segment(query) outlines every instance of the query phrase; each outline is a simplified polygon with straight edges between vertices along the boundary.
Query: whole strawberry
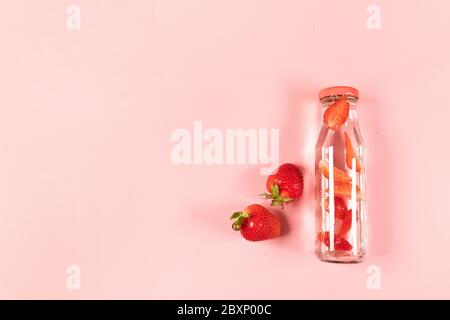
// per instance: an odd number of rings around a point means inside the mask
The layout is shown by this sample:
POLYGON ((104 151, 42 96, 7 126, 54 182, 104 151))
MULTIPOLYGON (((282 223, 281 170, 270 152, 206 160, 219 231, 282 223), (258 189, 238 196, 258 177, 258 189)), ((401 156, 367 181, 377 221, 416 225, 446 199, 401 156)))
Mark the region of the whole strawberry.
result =
POLYGON ((244 211, 234 212, 230 219, 235 221, 231 227, 236 231, 240 231, 242 236, 249 241, 260 241, 274 238, 280 235, 281 226, 280 219, 261 205, 253 204, 245 208, 244 211))
POLYGON ((266 184, 266 188, 269 193, 260 194, 266 199, 271 199, 271 206, 280 206, 284 208, 284 203, 298 199, 303 194, 303 175, 299 168, 293 164, 287 163, 280 166, 276 172, 268 177, 266 184))

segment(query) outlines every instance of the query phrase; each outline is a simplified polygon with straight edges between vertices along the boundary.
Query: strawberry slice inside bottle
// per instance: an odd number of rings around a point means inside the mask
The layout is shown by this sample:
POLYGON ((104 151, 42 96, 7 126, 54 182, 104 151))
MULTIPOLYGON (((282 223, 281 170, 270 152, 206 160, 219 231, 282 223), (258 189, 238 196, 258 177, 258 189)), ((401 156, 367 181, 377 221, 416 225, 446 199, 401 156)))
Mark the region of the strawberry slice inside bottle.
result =
MULTIPOLYGON (((352 224, 352 211, 348 209, 344 199, 334 196, 334 204, 335 226, 335 233, 340 235, 346 237, 351 228, 352 224)), ((325 209, 330 212, 329 204, 329 200, 328 196, 325 200, 325 209)))
MULTIPOLYGON (((343 237, 338 234, 334 234, 334 249, 337 251, 349 251, 353 248, 351 244, 343 237)), ((317 239, 324 244, 329 248, 330 248, 330 235, 328 231, 326 232, 319 232, 317 236, 317 239)))
POLYGON ((355 162, 356 164, 356 171, 359 172, 361 171, 361 162, 355 150, 352 145, 351 139, 347 133, 344 133, 345 150, 346 158, 346 164, 349 169, 352 169, 353 163, 352 165, 352 161, 355 157, 356 160, 355 162))
MULTIPOLYGON (((334 181, 335 184, 340 184, 351 183, 351 177, 347 175, 344 171, 339 169, 335 167, 333 167, 333 171, 334 181)), ((329 169, 329 164, 326 160, 321 160, 319 163, 319 168, 324 176, 328 179, 330 174, 329 169)))
POLYGON ((348 234, 352 226, 352 211, 353 210, 349 209, 344 214, 342 218, 339 218, 335 219, 335 233, 336 233, 343 237, 347 237, 348 234))
POLYGON ((328 107, 324 114, 324 118, 323 119, 326 125, 331 129, 335 131, 339 129, 346 121, 348 117, 349 113, 349 104, 347 100, 347 96, 344 96, 336 101, 328 107))
MULTIPOLYGON (((351 199, 352 193, 352 183, 348 183, 344 184, 338 184, 334 185, 334 195, 346 199, 351 199)), ((359 186, 356 186, 356 200, 363 200, 359 186)), ((329 189, 327 189, 327 192, 329 192, 329 189)))

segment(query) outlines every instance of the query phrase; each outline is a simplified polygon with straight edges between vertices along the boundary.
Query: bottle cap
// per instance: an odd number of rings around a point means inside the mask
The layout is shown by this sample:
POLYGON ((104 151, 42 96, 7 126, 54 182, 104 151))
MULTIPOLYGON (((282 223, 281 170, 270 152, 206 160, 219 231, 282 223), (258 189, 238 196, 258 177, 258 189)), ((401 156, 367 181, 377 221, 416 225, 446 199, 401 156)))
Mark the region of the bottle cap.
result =
POLYGON ((357 99, 359 98, 359 94, 358 90, 352 87, 346 86, 332 86, 334 87, 329 87, 321 90, 319 93, 319 99, 321 100, 327 97, 332 96, 337 96, 344 95, 351 96, 357 99))

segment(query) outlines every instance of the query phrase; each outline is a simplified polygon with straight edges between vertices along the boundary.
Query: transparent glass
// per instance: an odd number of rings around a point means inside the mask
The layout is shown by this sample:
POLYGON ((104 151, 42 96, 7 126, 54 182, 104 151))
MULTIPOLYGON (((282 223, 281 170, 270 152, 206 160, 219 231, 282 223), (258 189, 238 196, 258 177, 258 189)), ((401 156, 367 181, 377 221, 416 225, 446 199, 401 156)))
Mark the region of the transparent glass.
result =
MULTIPOLYGON (((366 189, 366 150, 359 127, 356 108, 357 98, 352 96, 345 97, 349 103, 349 114, 346 122, 336 130, 331 129, 323 122, 316 146, 315 165, 316 191, 316 230, 315 253, 319 259, 326 262, 343 263, 357 263, 362 262, 367 250, 366 189), (328 167, 328 179, 323 173, 328 167), (348 152, 353 147, 353 153, 348 152), (343 183, 339 179, 347 181, 343 183), (329 240, 334 238, 334 242, 329 240)), ((323 112, 338 99, 343 96, 329 96, 321 100, 323 112)))

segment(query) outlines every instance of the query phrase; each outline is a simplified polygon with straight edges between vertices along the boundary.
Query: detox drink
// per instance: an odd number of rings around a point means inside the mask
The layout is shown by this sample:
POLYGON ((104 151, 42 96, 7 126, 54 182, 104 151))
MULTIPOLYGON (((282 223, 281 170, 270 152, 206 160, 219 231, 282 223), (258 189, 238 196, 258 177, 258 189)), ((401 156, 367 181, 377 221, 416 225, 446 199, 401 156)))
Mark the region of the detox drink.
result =
POLYGON ((315 191, 316 200, 315 221, 315 253, 319 259, 326 262, 343 263, 356 263, 362 261, 367 251, 366 190, 366 149, 360 131, 357 114, 357 104, 359 97, 359 92, 353 87, 331 87, 322 90, 319 94, 323 116, 322 125, 316 146, 315 163, 315 176, 316 180, 315 191))

